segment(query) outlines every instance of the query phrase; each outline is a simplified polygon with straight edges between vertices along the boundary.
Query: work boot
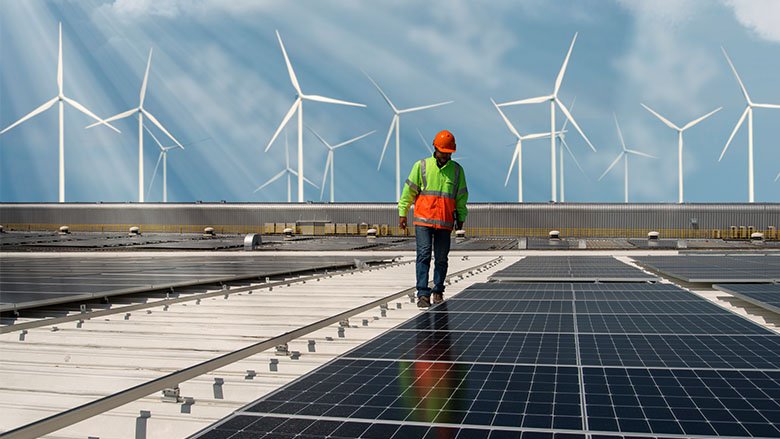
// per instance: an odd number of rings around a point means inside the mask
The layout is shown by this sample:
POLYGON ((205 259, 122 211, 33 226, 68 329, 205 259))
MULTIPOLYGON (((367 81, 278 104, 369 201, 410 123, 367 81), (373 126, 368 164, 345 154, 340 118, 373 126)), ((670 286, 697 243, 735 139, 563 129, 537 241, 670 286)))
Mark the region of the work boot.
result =
POLYGON ((426 308, 430 307, 430 298, 427 296, 420 296, 418 297, 417 306, 419 308, 426 308))
POLYGON ((434 304, 438 304, 442 302, 443 302, 443 293, 433 293, 432 296, 432 303, 434 304))

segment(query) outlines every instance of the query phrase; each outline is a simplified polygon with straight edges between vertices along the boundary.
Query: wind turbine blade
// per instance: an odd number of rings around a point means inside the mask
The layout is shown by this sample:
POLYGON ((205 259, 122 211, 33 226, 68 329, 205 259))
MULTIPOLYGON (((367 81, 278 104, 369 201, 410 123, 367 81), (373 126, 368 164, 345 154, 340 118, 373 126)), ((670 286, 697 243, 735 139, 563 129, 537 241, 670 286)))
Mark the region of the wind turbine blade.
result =
POLYGON ((378 165, 376 170, 379 170, 383 161, 383 158, 387 148, 390 139, 394 128, 398 121, 399 115, 394 115, 391 122, 382 151, 378 165))
POLYGON ((419 129, 417 129, 417 131, 421 139, 423 144, 430 154, 433 154, 433 148, 430 146, 428 144, 426 140, 423 135, 419 129))
POLYGON ((522 137, 521 136, 500 108, 498 104, 491 98, 491 101, 496 109, 499 113, 510 131, 516 138, 520 139, 522 137))
POLYGON ((560 139, 563 145, 573 160, 575 164, 581 172, 582 174, 587 176, 587 174, 582 167, 578 161, 572 150, 570 148, 564 139, 560 139))
POLYGON ((578 34, 576 32, 571 43, 565 59, 563 64, 556 79, 553 95, 556 97, 562 82, 567 66, 568 62, 574 46, 578 34))
POLYGON ((676 130, 680 130, 681 129, 658 113, 647 106, 645 104, 641 103, 643 107, 654 115, 665 124, 669 127, 676 130))
POLYGON ((59 24, 58 54, 57 77, 58 91, 59 95, 63 95, 63 74, 62 39, 62 26, 60 21, 59 24))
POLYGON ((180 142, 170 134, 158 120, 149 112, 142 108, 141 110, 145 116, 151 120, 158 128, 179 146, 183 148, 180 142))
POLYGON ((357 103, 335 99, 327 97, 316 95, 300 95, 304 99, 320 102, 336 104, 359 107, 366 107, 366 105, 364 104, 357 103))
POLYGON ((725 49, 725 48, 721 47, 725 57, 740 86, 742 92, 748 104, 751 104, 751 101, 746 89, 732 62, 725 49))
POLYGON ((106 121, 98 117, 85 107, 76 101, 70 98, 63 96, 63 100, 78 110, 96 120, 101 124, 105 125, 115 131, 115 132, 120 133, 120 130, 119 130, 110 124, 106 121))
POLYGON ((318 138, 323 145, 325 145, 329 150, 334 148, 326 141, 314 130, 310 127, 311 126, 306 125, 306 128, 318 138))
POLYGON ((531 140, 535 139, 548 138, 550 137, 550 133, 533 133, 535 134, 530 134, 525 136, 521 136, 522 141, 523 140, 531 140))
POLYGON ((304 181, 309 184, 315 188, 319 189, 320 187, 314 183, 306 177, 304 175, 304 181))
POLYGON ((147 124, 143 124, 143 128, 150 134, 153 139, 157 144, 161 151, 167 151, 167 150, 153 133, 146 125, 147 124))
POLYGON ((774 109, 780 109, 780 105, 774 104, 753 104, 753 106, 761 108, 774 109))
POLYGON ((447 102, 442 102, 434 104, 416 107, 400 110, 398 113, 400 114, 413 112, 428 109, 437 107, 449 104, 455 102, 453 101, 445 101, 447 102))
POLYGON ((270 148, 275 140, 286 125, 292 117, 299 106, 301 102, 300 98, 297 98, 294 103, 288 111, 267 145, 264 152, 267 152, 270 148))
POLYGON ((721 161, 731 142, 744 121, 747 115, 750 110, 750 106, 747 106, 743 112, 735 127, 726 143, 726 144, 718 160, 721 161))
POLYGON ((2 130, 0 134, 2 134, 10 130, 16 126, 37 115, 45 111, 53 106, 58 101, 58 97, 54 97, 31 112, 14 123, 2 130))
MULTIPOLYGON (((134 114, 138 112, 138 108, 134 108, 119 114, 109 117, 109 118, 102 121, 106 123, 125 118, 134 114)), ((96 122, 85 127, 88 129, 102 124, 102 122, 96 122)))
POLYGON ((598 179, 599 181, 616 165, 623 156, 626 153, 622 151, 621 152, 607 169, 598 179))
POLYGON ((780 173, 778 173, 778 174, 775 178, 774 180, 775 182, 779 180, 780 178, 780 173))
POLYGON ((529 104, 533 104, 546 102, 552 99, 552 95, 544 96, 530 98, 498 104, 499 108, 500 107, 529 104))
POLYGON ((372 83, 375 87, 379 91, 383 98, 391 108, 395 114, 399 114, 397 109, 389 98, 375 81, 364 71, 363 72, 372 83))
MULTIPOLYGON (((566 131, 566 128, 569 122, 568 117, 564 122, 561 128, 561 131, 564 132, 566 131)), ((569 108, 573 113, 574 106, 576 102, 576 95, 574 99, 573 99, 571 104, 569 108)))
POLYGON ((142 84, 140 92, 140 102, 139 106, 142 107, 145 99, 146 90, 148 81, 148 77, 150 69, 152 54, 153 49, 150 47, 147 64, 142 84))
POLYGON ((512 172, 514 166, 520 153, 520 140, 518 140, 515 150, 512 156, 512 158, 507 174, 505 181, 505 188, 508 184, 508 182, 512 172))
POLYGON ((722 107, 720 107, 715 110, 695 120, 690 122, 683 127, 682 130, 685 130, 697 124, 715 113, 722 109, 722 107))
POLYGON ((559 99, 555 98, 555 102, 559 105, 558 106, 564 114, 570 121, 571 123, 576 129, 594 152, 596 152, 596 149, 579 126, 567 108, 563 104, 559 99))
POLYGON ((285 61, 290 79, 293 86, 299 95, 303 94, 302 93, 298 81, 288 56, 284 45, 278 30, 276 30, 276 35, 278 39, 285 61))
POLYGON ((288 171, 285 169, 277 174, 266 182, 257 188, 254 192, 257 192, 282 177, 288 171))
POLYGON ((154 169, 152 175, 149 186, 148 188, 146 197, 148 198, 153 184, 155 179, 156 173, 158 169, 160 163, 163 156, 163 151, 161 151, 159 155, 154 169))
POLYGON ((371 131, 340 143, 332 147, 334 150, 336 149, 347 145, 362 139, 376 132, 376 130, 371 131))
POLYGON ((649 158, 655 159, 658 158, 654 156, 646 153, 641 152, 636 150, 626 149, 625 152, 649 158))
POLYGON ((321 185, 321 189, 320 200, 322 200, 323 199, 326 181, 328 174, 329 169, 332 164, 333 153, 332 149, 328 154, 326 161, 326 165, 324 171, 321 185))
POLYGON ((613 112, 614 119, 616 124, 617 130, 623 151, 626 151, 626 147, 623 135, 620 127, 615 113, 613 112))

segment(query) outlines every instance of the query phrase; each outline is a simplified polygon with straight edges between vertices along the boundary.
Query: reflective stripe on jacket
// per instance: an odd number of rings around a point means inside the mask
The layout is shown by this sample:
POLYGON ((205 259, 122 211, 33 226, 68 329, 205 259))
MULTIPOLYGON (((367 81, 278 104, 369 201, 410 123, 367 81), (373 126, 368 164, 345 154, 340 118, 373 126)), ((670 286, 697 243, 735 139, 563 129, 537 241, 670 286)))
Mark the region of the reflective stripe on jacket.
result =
POLYGON ((410 205, 414 203, 413 224, 451 230, 455 227, 455 220, 464 221, 468 213, 466 205, 468 198, 468 191, 464 172, 461 166, 454 161, 450 160, 440 169, 434 157, 428 157, 415 163, 405 184, 401 198, 398 203, 399 216, 407 216, 410 205))

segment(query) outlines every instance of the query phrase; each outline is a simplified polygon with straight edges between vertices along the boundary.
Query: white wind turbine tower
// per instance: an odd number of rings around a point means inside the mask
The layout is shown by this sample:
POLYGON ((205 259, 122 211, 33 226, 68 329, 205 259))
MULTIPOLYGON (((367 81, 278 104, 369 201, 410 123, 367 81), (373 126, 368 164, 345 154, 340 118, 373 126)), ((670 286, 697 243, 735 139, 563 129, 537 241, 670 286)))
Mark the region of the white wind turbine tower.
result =
MULTIPOLYGON (((581 129, 569 111, 559 98, 558 94, 577 36, 576 32, 556 80, 552 94, 499 104, 500 107, 528 104, 532 104, 550 102, 550 112, 551 128, 550 132, 555 132, 556 128, 555 118, 556 104, 565 116, 573 125, 595 153, 596 149, 581 129)), ((551 137, 551 177, 552 183, 551 191, 552 201, 557 201, 556 150, 555 137, 551 137)))
POLYGON ((628 156, 631 154, 655 159, 656 157, 645 153, 627 148, 624 139, 622 132, 615 114, 613 113, 622 150, 621 151, 613 162, 599 178, 599 182, 623 157, 624 165, 624 202, 628 204, 628 182, 629 178, 628 163, 628 156))
POLYGON ((99 124, 103 124, 117 132, 121 132, 101 118, 98 117, 78 102, 64 95, 63 78, 62 34, 62 27, 60 22, 59 25, 58 60, 57 67, 57 76, 58 94, 54 97, 14 123, 0 131, 0 135, 31 118, 51 108, 55 103, 59 103, 59 190, 58 201, 61 203, 65 202, 65 178, 64 155, 64 103, 67 103, 81 112, 96 120, 99 124))
POLYGON ((747 91, 725 49, 721 48, 739 84, 747 103, 747 105, 730 136, 718 160, 721 161, 732 140, 747 116, 748 120, 748 196, 749 202, 754 203, 754 167, 753 144, 753 108, 761 108, 780 109, 780 105, 774 104, 765 104, 753 102, 749 96, 747 91))
POLYGON ((437 107, 449 104, 455 101, 447 101, 434 104, 402 109, 397 108, 379 86, 368 74, 364 72, 368 78, 380 93, 393 112, 394 113, 382 151, 378 165, 377 170, 381 167, 382 161, 391 136, 395 129, 396 151, 396 164, 395 168, 396 180, 395 188, 396 200, 400 199, 401 182, 400 167, 400 117, 402 114, 414 112, 437 107))
POLYGON ((157 144, 160 150, 157 162, 154 169, 147 193, 147 199, 152 187, 160 162, 162 161, 163 165, 163 202, 167 204, 167 155, 169 150, 177 148, 184 149, 182 145, 163 146, 162 144, 152 132, 144 124, 144 129, 149 133, 157 144))
MULTIPOLYGON (((257 192, 287 174, 287 202, 291 203, 291 176, 296 176, 300 175, 295 170, 290 167, 289 154, 289 150, 286 130, 285 132, 285 169, 280 172, 267 181, 256 189, 254 192, 257 192)), ((320 188, 309 179, 305 178, 303 180, 307 183, 316 188, 320 188)))
POLYGON ((641 105, 669 127, 676 130, 678 133, 678 203, 683 203, 683 153, 682 155, 683 147, 683 132, 697 124, 720 110, 722 106, 690 122, 681 128, 671 122, 644 104, 642 103, 641 105))
POLYGON ((303 165, 303 101, 305 100, 359 107, 365 107, 365 105, 321 96, 304 94, 302 91, 279 33, 277 29, 276 33, 287 68, 291 82, 296 92, 296 98, 266 147, 264 151, 268 151, 279 134, 295 113, 297 110, 298 116, 298 172, 295 174, 298 178, 298 202, 304 202, 304 189, 303 184, 305 179, 303 165))
MULTIPOLYGON (((573 152, 568 145, 565 140, 567 130, 566 127, 568 123, 568 119, 566 119, 560 131, 555 135, 559 142, 559 147, 558 152, 559 156, 560 176, 560 201, 565 203, 565 187, 564 164, 564 158, 563 149, 565 148, 582 174, 588 176, 576 158, 573 152)), ((573 112, 575 98, 572 102, 570 108, 573 112)))
POLYGON ((505 181, 505 188, 507 185, 516 161, 518 164, 518 202, 523 202, 522 169, 522 142, 525 140, 529 140, 550 137, 550 133, 539 133, 522 136, 511 123, 495 101, 492 98, 491 101, 501 116, 510 131, 515 137, 517 140, 515 150, 513 154, 512 159, 505 181))
MULTIPOLYGON (((139 101, 139 105, 136 107, 106 119, 107 122, 118 120, 137 114, 138 118, 139 157, 138 172, 138 176, 139 202, 144 202, 144 173, 143 150, 143 118, 145 116, 177 145, 183 149, 183 147, 179 141, 175 139, 153 115, 144 108, 144 104, 152 55, 152 49, 150 49, 146 68, 140 91, 139 101)), ((92 124, 86 128, 90 128, 98 124, 92 124)))
POLYGON ((328 172, 330 172, 330 202, 334 203, 334 166, 335 168, 334 159, 334 153, 336 149, 350 144, 366 137, 377 131, 374 130, 335 145, 331 145, 315 131, 311 128, 307 127, 320 141, 325 146, 328 148, 328 152, 321 187, 320 201, 322 198, 324 193, 326 180, 328 176, 328 172))

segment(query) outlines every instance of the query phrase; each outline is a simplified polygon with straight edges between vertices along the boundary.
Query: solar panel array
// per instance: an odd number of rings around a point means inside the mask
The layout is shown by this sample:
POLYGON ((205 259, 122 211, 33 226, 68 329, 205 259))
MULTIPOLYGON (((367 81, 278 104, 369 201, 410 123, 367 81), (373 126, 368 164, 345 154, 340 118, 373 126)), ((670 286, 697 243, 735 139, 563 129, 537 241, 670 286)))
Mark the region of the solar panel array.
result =
POLYGON ((199 438, 292 437, 441 438, 567 437, 780 437, 780 336, 700 297, 672 285, 647 283, 492 283, 476 285, 251 404, 195 436, 199 438))
POLYGON ((717 284, 712 286, 717 289, 731 294, 737 297, 763 308, 776 313, 780 313, 780 284, 717 284))
MULTIPOLYGON (((256 278, 309 270, 354 265, 354 258, 345 256, 294 256, 224 255, 217 258, 205 256, 139 257, 27 257, 23 256, 5 257, 0 262, 0 311, 7 311, 118 295, 173 287, 256 278)), ((361 258, 365 262, 381 260, 381 257, 361 258)))
POLYGON ((622 282, 640 282, 657 280, 657 278, 610 256, 530 256, 524 258, 508 267, 499 271, 490 277, 491 280, 508 281, 576 281, 594 282, 599 281, 622 282))
POLYGON ((633 257, 638 263, 669 276, 688 282, 695 283, 767 283, 780 280, 780 255, 769 255, 711 256, 688 255, 684 256, 659 256, 633 257))

